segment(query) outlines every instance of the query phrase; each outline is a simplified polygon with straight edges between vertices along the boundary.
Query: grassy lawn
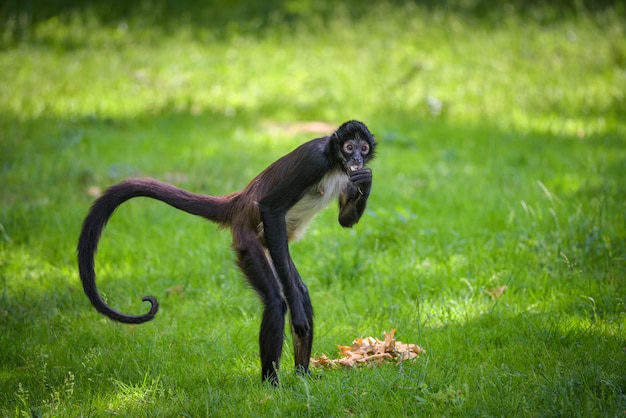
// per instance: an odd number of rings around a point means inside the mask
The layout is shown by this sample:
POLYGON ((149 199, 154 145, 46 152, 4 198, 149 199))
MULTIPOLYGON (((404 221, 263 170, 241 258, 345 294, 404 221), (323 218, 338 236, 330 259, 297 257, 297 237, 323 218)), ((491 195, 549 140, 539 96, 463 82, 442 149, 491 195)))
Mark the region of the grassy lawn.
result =
POLYGON ((36 8, 4 16, 0 34, 0 416, 548 416, 624 416, 626 409, 626 23, 621 2, 592 10, 501 7, 486 14, 479 8, 425 6, 382 1, 368 7, 331 6, 307 1, 267 3, 276 8, 247 10, 245 1, 211 8, 190 0, 189 5, 147 8, 145 1, 131 11, 60 8, 57 14, 36 8), (98 191, 129 176, 150 176, 198 192, 220 195, 241 188, 265 166, 306 140, 331 132, 310 129, 314 120, 334 127, 351 118, 364 121, 380 141, 367 213, 351 231, 339 227, 334 206, 319 216, 303 241, 293 244, 291 252, 310 291, 316 314, 314 354, 338 355, 336 345, 397 328, 396 339, 421 345, 428 352, 415 360, 369 368, 314 370, 312 379, 294 375, 290 338, 285 348, 279 390, 261 384, 257 344, 261 304, 234 267, 227 231, 148 199, 136 199, 121 207, 106 228, 96 262, 99 287, 110 304, 125 313, 143 313, 142 295, 155 294, 162 308, 153 322, 136 327, 114 323, 95 312, 82 291, 74 257, 80 224, 98 191))

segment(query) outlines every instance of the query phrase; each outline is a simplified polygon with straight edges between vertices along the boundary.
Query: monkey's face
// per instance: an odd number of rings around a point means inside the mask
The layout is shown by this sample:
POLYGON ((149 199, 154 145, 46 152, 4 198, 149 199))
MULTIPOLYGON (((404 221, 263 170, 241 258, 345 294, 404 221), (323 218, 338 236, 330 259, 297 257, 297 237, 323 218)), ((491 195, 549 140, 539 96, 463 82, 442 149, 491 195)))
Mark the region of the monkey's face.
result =
POLYGON ((353 138, 345 141, 342 146, 341 151, 345 164, 346 171, 354 171, 363 168, 364 164, 370 159, 371 151, 370 143, 366 140, 358 138, 353 138))
POLYGON ((337 162, 341 163, 348 174, 360 170, 374 157, 376 144, 373 136, 364 124, 357 121, 353 120, 343 123, 332 136, 332 143, 337 156, 337 162))

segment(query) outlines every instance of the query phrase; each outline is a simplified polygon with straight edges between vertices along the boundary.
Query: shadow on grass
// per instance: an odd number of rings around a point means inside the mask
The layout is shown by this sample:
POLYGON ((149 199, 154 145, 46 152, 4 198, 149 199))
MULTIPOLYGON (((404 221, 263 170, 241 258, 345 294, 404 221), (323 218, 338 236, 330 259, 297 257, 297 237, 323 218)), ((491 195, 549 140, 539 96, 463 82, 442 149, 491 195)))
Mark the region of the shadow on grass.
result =
MULTIPOLYGON (((171 181, 198 193, 219 190, 224 193, 240 188, 266 165, 295 146, 294 135, 305 140, 317 135, 305 133, 283 135, 290 145, 267 143, 272 134, 264 130, 257 115, 272 114, 273 103, 252 113, 238 112, 234 119, 217 114, 197 115, 167 112, 125 120, 82 119, 18 121, 4 115, 2 123, 11 134, 0 145, 3 182, 7 187, 3 192, 0 220, 11 242, 4 238, 0 250, 12 256, 0 258, 0 276, 4 290, 0 303, 0 362, 3 368, 2 389, 5 399, 12 399, 20 382, 62 388, 68 372, 80 370, 79 381, 103 397, 112 396, 119 389, 106 378, 112 374, 122 382, 137 381, 151 363, 149 346, 167 323, 157 321, 134 330, 103 325, 82 293, 74 268, 74 244, 82 218, 92 198, 85 191, 93 183, 103 187, 128 175, 153 175, 167 181, 168 171, 185 175, 171 181), (105 380, 97 385, 90 384, 92 377, 105 380), (251 134, 238 137, 237 128, 251 134), (244 161, 244 169, 231 163, 244 161)), ((546 405, 564 389, 573 399, 611 389, 605 383, 614 383, 625 394, 626 382, 609 374, 625 362, 615 365, 612 356, 599 358, 595 370, 610 376, 609 380, 594 377, 589 369, 568 374, 563 371, 588 360, 589 353, 610 347, 612 354, 623 340, 605 334, 600 328, 552 326, 551 319, 575 311, 576 316, 586 316, 585 306, 556 306, 539 316, 513 316, 500 312, 473 319, 463 326, 426 329, 431 339, 438 339, 438 351, 431 352, 443 380, 453 378, 454 370, 463 360, 475 364, 511 390, 519 390, 514 381, 528 379, 530 374, 546 375, 543 387, 546 405)), ((528 170, 529 159, 509 144, 521 145, 522 153, 543 152, 557 155, 570 146, 612 150, 623 150, 624 138, 609 131, 589 138, 557 137, 544 134, 507 132, 488 126, 462 126, 381 108, 380 115, 396 114, 393 119, 366 121, 380 141, 380 184, 393 184, 372 195, 372 209, 383 208, 393 196, 407 189, 414 200, 420 198, 409 177, 402 185, 394 181, 402 168, 385 162, 385 152, 399 156, 418 151, 426 173, 442 161, 455 169, 473 160, 488 165, 490 158, 504 159, 510 172, 489 174, 500 178, 519 170, 528 170)), ((625 252, 623 230, 605 227, 604 236, 593 236, 593 228, 582 225, 568 236, 569 242, 550 243, 551 259, 559 259, 559 251, 580 244, 579 256, 593 264, 605 255, 607 236, 616 257, 625 252)), ((582 182, 577 188, 554 191, 563 199, 585 202, 602 195, 623 196, 624 190, 618 182, 626 170, 623 161, 601 167, 600 184, 582 182)), ((408 241, 395 235, 407 234, 406 219, 381 217, 376 228, 380 244, 401 247, 408 241)), ((607 300, 593 308, 607 318, 624 314, 618 298, 607 295, 607 300)), ((224 372, 220 377, 225 387, 234 387, 239 379, 224 372)), ((200 388, 207 384, 199 371, 191 374, 200 388)), ((167 343, 175 346, 178 336, 170 336, 167 343)), ((450 191, 442 188, 435 191, 444 195, 450 191)))
MULTIPOLYGON (((90 16, 107 25, 117 25, 134 22, 161 28, 167 32, 189 23, 196 31, 209 29, 216 34, 228 34, 234 31, 253 32, 262 30, 279 21, 285 23, 308 19, 312 17, 325 19, 339 11, 352 19, 356 19, 376 4, 401 5, 406 4, 408 0, 378 0, 374 2, 364 2, 357 0, 343 1, 338 8, 337 2, 308 0, 300 1, 273 0, 261 2, 246 0, 232 2, 220 0, 204 1, 200 0, 170 1, 166 0, 130 2, 119 0, 103 2, 89 2, 73 0, 52 0, 45 2, 36 2, 21 0, 8 0, 0 8, 0 20, 19 36, 27 33, 29 29, 49 19, 69 19, 81 16, 90 16)), ((505 15, 518 14, 536 20, 549 22, 580 13, 590 12, 594 13, 612 9, 624 10, 624 6, 621 0, 562 0, 546 3, 540 0, 511 0, 504 2, 494 2, 490 0, 453 0, 442 2, 435 0, 421 0, 414 3, 435 12, 451 12, 460 14, 469 19, 497 24, 505 15)))

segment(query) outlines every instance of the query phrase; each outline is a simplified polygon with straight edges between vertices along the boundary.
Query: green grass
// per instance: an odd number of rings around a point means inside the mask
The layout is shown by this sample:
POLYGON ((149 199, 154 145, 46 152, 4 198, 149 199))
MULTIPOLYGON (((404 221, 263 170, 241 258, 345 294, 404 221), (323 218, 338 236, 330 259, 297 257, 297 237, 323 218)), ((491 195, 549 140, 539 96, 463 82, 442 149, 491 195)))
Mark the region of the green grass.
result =
MULTIPOLYGON (((264 18, 202 24, 188 12, 166 19, 156 13, 102 14, 81 9, 45 14, 30 22, 6 15, 0 51, 0 406, 0 416, 355 416, 623 416, 626 406, 626 27, 620 2, 599 10, 562 13, 539 7, 523 13, 504 7, 486 16, 464 10, 380 2, 369 9, 331 8, 306 1, 284 3, 264 18), (292 253, 310 290, 316 313, 314 352, 336 356, 336 345, 397 328, 396 338, 423 346, 428 353, 413 362, 354 370, 314 370, 315 380, 295 376, 290 342, 285 346, 280 390, 261 385, 257 349, 260 303, 235 269, 227 232, 153 201, 135 200, 120 208, 105 231, 97 261, 99 285, 110 304, 125 312, 143 313, 142 295, 156 294, 163 307, 153 322, 135 327, 113 323, 95 312, 80 288, 74 250, 80 225, 93 198, 90 188, 102 188, 129 176, 152 176, 198 192, 220 194, 241 188, 271 161, 318 134, 288 129, 291 122, 322 121, 335 125, 353 117, 365 121, 380 141, 368 213, 353 230, 344 230, 336 223, 336 207, 320 215, 303 241, 292 245, 292 253), (493 288, 508 286, 500 297, 493 297, 493 288)), ((237 16, 245 6, 218 9, 223 16, 237 16)), ((202 9, 197 16, 216 16, 202 9)))

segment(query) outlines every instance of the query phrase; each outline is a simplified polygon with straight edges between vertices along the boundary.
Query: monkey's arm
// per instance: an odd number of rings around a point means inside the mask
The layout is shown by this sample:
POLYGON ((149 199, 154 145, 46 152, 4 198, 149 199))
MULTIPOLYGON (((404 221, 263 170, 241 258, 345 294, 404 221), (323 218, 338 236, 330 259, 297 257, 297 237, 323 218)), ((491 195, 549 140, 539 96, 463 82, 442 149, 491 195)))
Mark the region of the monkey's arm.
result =
POLYGON ((339 223, 344 227, 350 227, 357 223, 364 212, 371 189, 372 181, 372 171, 368 168, 362 168, 349 173, 351 181, 347 184, 345 192, 340 196, 339 203, 340 210, 339 215, 339 223))
POLYGON ((310 302, 307 290, 290 256, 288 245, 288 234, 285 217, 290 208, 294 206, 311 186, 320 180, 329 169, 328 158, 312 142, 308 147, 301 147, 293 153, 288 155, 288 159, 278 160, 279 166, 273 173, 280 172, 284 174, 265 179, 272 184, 267 193, 257 204, 262 218, 265 241, 288 304, 294 329, 298 336, 303 337, 309 334, 312 325, 311 320, 312 313, 306 311, 310 309, 310 302))

